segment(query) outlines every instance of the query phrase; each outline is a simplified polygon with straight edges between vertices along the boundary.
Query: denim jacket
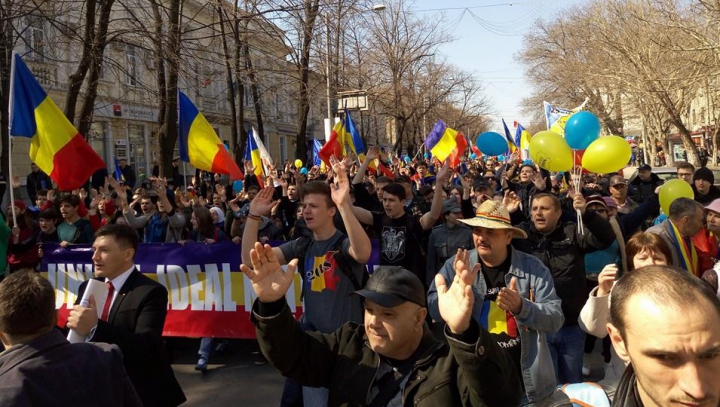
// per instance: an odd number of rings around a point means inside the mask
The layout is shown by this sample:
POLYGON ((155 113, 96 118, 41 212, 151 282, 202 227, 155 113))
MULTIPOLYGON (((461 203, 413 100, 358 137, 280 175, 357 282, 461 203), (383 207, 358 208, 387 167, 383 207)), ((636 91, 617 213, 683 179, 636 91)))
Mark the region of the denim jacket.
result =
MULTIPOLYGON (((546 334, 556 333, 563 325, 564 321, 560 298, 556 295, 551 274, 541 261, 535 257, 512 248, 511 253, 512 258, 509 272, 505 276, 505 283, 509 286, 512 277, 517 278, 517 288, 522 298, 523 304, 520 313, 515 316, 521 338, 521 362, 522 376, 528 401, 532 403, 538 403, 554 394, 557 384, 553 363, 546 340, 546 334)), ((472 316, 480 323, 480 317, 487 288, 484 276, 479 272, 473 288, 475 299, 472 316)), ((428 293, 428 308, 433 320, 441 320, 438 307, 437 289, 433 281, 428 293)), ((449 286, 453 281, 455 274, 453 266, 455 255, 447 260, 440 271, 449 286)), ((479 261, 477 250, 473 249, 469 254, 469 268, 472 269, 479 261)))

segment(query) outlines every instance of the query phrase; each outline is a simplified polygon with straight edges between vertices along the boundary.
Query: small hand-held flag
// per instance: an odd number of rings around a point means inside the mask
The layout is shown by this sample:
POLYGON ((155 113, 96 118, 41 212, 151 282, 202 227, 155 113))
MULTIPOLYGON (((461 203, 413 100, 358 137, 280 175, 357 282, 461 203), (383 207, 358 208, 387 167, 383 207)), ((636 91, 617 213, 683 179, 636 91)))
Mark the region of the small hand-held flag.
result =
POLYGON ((10 135, 18 137, 26 137, 31 139, 29 155, 34 163, 54 180, 60 190, 68 191, 80 188, 95 171, 105 167, 105 163, 55 104, 43 89, 19 55, 14 54, 11 78, 11 120, 10 135))
POLYGON ((182 161, 189 162, 198 169, 211 172, 230 175, 232 180, 243 180, 244 176, 225 146, 221 141, 210 124, 183 92, 178 92, 179 116, 179 154, 182 161))
POLYGON ((114 160, 115 165, 113 175, 116 180, 125 182, 125 178, 119 165, 119 163, 117 159, 114 160))

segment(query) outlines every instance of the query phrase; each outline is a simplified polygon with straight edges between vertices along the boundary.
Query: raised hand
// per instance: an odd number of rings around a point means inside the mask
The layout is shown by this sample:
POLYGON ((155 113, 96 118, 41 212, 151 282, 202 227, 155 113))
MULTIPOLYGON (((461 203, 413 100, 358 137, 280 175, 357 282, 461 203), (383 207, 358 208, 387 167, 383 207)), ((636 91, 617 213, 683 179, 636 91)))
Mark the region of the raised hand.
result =
POLYGON ((332 168, 335 174, 335 183, 331 185, 331 197, 334 203, 339 207, 343 206, 346 203, 350 202, 350 183, 347 175, 347 171, 344 164, 340 163, 337 159, 331 156, 331 162, 332 168))
POLYGON ((616 264, 608 264, 602 270, 598 277, 598 284, 597 297, 603 297, 609 294, 612 288, 613 284, 616 279, 618 275, 619 270, 616 264))
POLYGON ((517 281, 516 277, 512 277, 509 286, 502 288, 497 298, 497 304, 500 309, 511 312, 516 315, 519 314, 522 309, 522 299, 517 288, 517 281))
POLYGON ((519 209, 521 201, 515 192, 509 190, 505 192, 502 203, 505 206, 509 213, 513 213, 519 209))
POLYGON ((270 215, 272 208, 275 203, 273 200, 274 188, 263 188, 255 197, 250 203, 249 209, 251 215, 258 216, 266 216, 270 215))
POLYGON ((241 271, 251 280, 253 289, 258 297, 263 302, 268 303, 276 301, 284 297, 286 293, 293 281, 298 262, 298 259, 294 259, 289 262, 287 267, 287 271, 283 271, 280 264, 277 259, 270 246, 256 242, 254 248, 250 252, 250 260, 253 268, 251 269, 245 265, 241 265, 241 271))
POLYGON ((449 177, 451 173, 449 166, 449 160, 446 160, 443 165, 441 169, 438 172, 436 178, 436 182, 438 182, 438 185, 444 185, 449 178, 449 177))
POLYGON ((450 331, 455 334, 460 334, 468 329, 472 316, 472 312, 474 301, 474 296, 471 284, 467 284, 465 281, 474 281, 480 268, 479 264, 470 271, 466 267, 462 269, 462 273, 456 273, 452 284, 449 289, 445 280, 441 273, 436 275, 435 279, 438 295, 438 305, 440 314, 442 318, 446 323, 450 331))
POLYGON ((379 155, 379 148, 376 146, 372 146, 368 151, 368 152, 366 156, 366 160, 375 160, 379 155))

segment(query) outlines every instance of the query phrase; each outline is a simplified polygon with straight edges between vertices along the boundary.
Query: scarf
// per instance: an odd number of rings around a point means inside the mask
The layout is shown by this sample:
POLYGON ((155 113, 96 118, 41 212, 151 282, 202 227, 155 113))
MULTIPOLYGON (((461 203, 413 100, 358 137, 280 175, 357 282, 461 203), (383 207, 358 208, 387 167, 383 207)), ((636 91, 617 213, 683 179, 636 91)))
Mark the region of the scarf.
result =
POLYGON ((687 243, 675 225, 670 220, 671 229, 672 227, 675 249, 681 254, 680 259, 682 263, 681 266, 693 275, 697 275, 698 261, 698 256, 694 245, 687 243))

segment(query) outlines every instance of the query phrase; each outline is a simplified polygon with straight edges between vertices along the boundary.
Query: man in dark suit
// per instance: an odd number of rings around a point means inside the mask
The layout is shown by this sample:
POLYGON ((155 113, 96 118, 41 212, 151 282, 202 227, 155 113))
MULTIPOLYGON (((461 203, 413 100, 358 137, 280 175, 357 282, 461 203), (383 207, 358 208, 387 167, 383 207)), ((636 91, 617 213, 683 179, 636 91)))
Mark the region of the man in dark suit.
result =
POLYGON ((24 406, 54 406, 58 405, 79 406, 101 405, 106 406, 143 406, 123 366, 123 358, 120 349, 116 345, 84 343, 70 344, 56 327, 55 290, 48 280, 33 272, 13 273, 0 284, 0 339, 7 350, 0 354, 0 405, 5 407, 24 406))
MULTIPOLYGON (((138 245, 138 234, 130 226, 118 224, 104 226, 96 232, 93 259, 96 277, 108 284, 108 296, 99 320, 94 298, 91 297, 88 309, 76 304, 69 316, 67 326, 94 342, 104 342, 118 345, 124 354, 125 367, 145 407, 156 406, 177 406, 187 400, 175 377, 165 352, 162 334, 167 311, 168 293, 165 287, 145 276, 136 269, 133 261, 138 245)), ((82 298, 87 282, 80 285, 78 298, 82 298)))

